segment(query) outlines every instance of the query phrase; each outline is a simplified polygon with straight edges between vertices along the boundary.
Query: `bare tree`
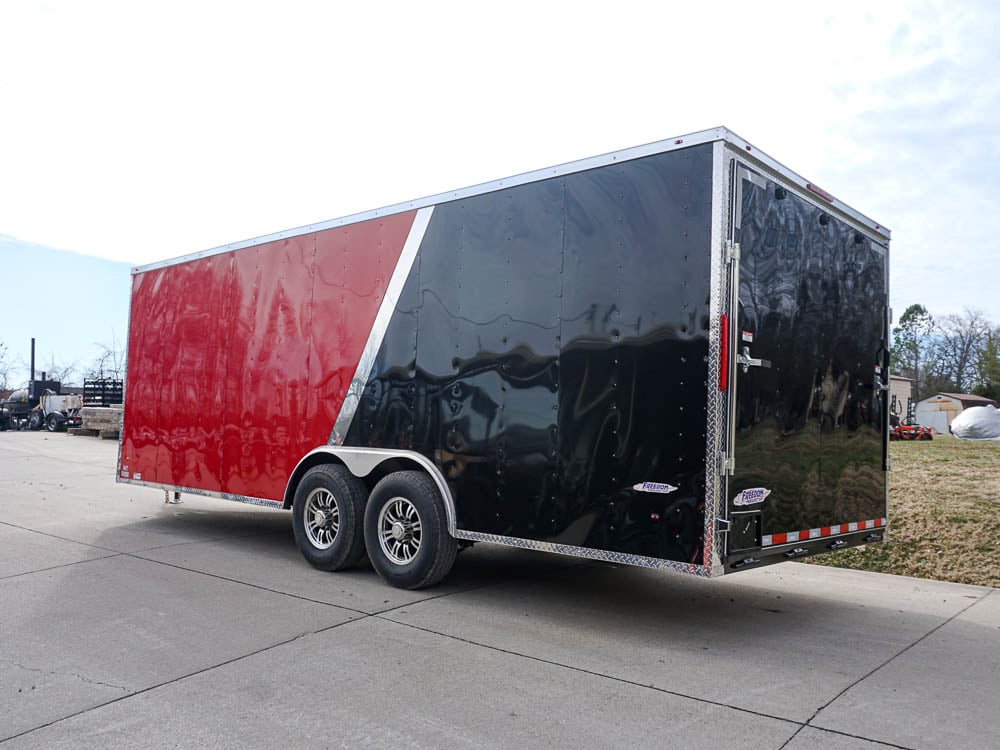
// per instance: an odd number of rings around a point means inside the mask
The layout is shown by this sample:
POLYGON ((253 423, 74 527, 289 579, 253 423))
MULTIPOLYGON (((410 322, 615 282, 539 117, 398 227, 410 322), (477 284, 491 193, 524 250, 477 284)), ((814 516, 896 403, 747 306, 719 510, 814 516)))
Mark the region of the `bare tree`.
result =
POLYGON ((2 342, 0 342, 0 390, 6 390, 10 388, 10 377, 14 365, 8 358, 8 347, 2 342))
POLYGON ((981 311, 966 308, 962 315, 948 315, 938 319, 935 324, 934 351, 940 367, 941 374, 946 376, 955 386, 958 392, 965 392, 979 384, 977 368, 983 350, 993 327, 981 311))
MULTIPOLYGON (((56 381, 65 384, 69 384, 77 377, 78 371, 76 362, 70 363, 56 363, 54 356, 50 355, 48 365, 44 366, 45 378, 50 381, 56 381)), ((40 373, 36 372, 36 376, 40 376, 40 373)))
POLYGON ((126 362, 125 353, 120 343, 112 332, 112 339, 111 344, 98 344, 101 351, 85 372, 84 377, 90 379, 111 379, 120 380, 124 378, 126 362))

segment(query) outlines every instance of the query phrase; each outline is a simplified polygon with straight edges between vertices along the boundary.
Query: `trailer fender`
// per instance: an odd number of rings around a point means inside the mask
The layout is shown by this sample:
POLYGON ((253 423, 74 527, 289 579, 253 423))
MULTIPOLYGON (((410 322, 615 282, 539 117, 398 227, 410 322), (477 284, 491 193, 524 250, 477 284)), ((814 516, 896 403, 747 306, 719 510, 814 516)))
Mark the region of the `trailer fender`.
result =
POLYGON ((370 489, 381 477, 390 472, 408 469, 417 469, 427 474, 435 484, 445 505, 449 534, 456 536, 457 520, 453 496, 444 477, 434 463, 425 456, 414 451, 398 449, 364 448, 328 445, 315 448, 303 457, 295 467, 286 485, 282 505, 286 509, 291 507, 297 486, 307 471, 313 467, 325 463, 337 463, 343 465, 353 474, 366 482, 370 489))

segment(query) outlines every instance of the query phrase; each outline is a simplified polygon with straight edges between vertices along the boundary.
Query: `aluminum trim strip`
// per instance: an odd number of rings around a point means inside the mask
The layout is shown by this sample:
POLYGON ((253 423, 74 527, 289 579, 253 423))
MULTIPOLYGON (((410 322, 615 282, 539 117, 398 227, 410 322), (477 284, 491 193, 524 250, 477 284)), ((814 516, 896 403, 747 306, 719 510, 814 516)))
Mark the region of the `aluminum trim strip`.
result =
POLYGON ((342 445, 360 402, 360 397, 373 369, 375 361, 406 281, 409 275, 433 212, 434 207, 427 207, 417 212, 401 253, 382 300, 375 320, 351 381, 329 439, 329 445, 342 445))
POLYGON ((725 296, 726 268, 724 259, 726 243, 726 219, 728 215, 728 173, 724 144, 717 142, 713 148, 712 187, 712 213, 710 235, 710 318, 707 390, 704 506, 703 561, 705 565, 722 565, 724 535, 717 533, 717 520, 724 511, 725 479, 720 476, 719 455, 725 448, 726 421, 725 398, 728 392, 719 393, 718 376, 722 354, 721 327, 721 314, 725 312, 725 296))
POLYGON ((891 239, 891 231, 879 223, 835 198, 829 202, 820 202, 817 195, 806 187, 813 183, 761 151, 730 131, 728 131, 725 140, 737 158, 748 162, 755 168, 764 172, 766 176, 785 187, 792 186, 799 193, 800 197, 812 204, 837 214, 868 234, 881 244, 886 245, 891 239))
POLYGON ((454 535, 456 538, 471 541, 491 543, 506 546, 554 553, 574 557, 597 560, 646 568, 675 571, 705 577, 719 576, 724 572, 720 566, 711 567, 619 552, 589 548, 462 530, 457 530, 454 535))
MULTIPOLYGON (((264 243, 351 224, 461 199, 554 177, 571 174, 614 163, 716 141, 726 141, 744 156, 767 167, 771 171, 795 183, 805 192, 808 181, 753 146, 725 127, 717 127, 677 137, 612 152, 481 184, 329 220, 306 225, 180 256, 175 258, 134 267, 132 275, 264 243)), ((886 242, 892 234, 888 229, 835 199, 831 205, 872 229, 886 242)))
POLYGON ((592 169, 614 163, 632 160, 654 154, 667 152, 727 138, 730 133, 723 126, 582 159, 464 188, 329 220, 306 225, 185 255, 175 258, 134 267, 132 275, 273 241, 352 224, 403 212, 424 208, 451 201, 460 200, 486 193, 592 169))
POLYGON ((282 501, 254 497, 180 486, 130 479, 119 477, 118 482, 124 484, 128 484, 150 488, 216 498, 277 509, 283 509, 282 501))
POLYGON ((116 475, 116 480, 120 480, 121 474, 124 434, 125 428, 124 419, 126 404, 126 395, 128 387, 127 369, 129 344, 131 328, 131 320, 132 298, 134 287, 130 276, 130 285, 129 304, 127 320, 127 326, 125 332, 124 357, 124 361, 126 369, 123 377, 122 398, 121 406, 122 410, 121 418, 119 422, 119 432, 117 452, 116 475))

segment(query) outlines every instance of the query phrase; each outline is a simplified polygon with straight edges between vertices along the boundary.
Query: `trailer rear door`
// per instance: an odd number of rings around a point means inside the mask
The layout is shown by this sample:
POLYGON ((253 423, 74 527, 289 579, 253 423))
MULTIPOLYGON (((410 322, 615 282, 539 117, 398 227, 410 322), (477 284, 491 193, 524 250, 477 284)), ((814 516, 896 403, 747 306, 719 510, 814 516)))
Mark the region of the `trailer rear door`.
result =
POLYGON ((738 163, 732 181, 734 207, 731 238, 739 249, 739 258, 731 263, 737 310, 731 310, 731 383, 735 385, 735 422, 729 448, 734 463, 727 487, 727 567, 738 568, 775 554, 793 558, 879 537, 886 523, 887 404, 882 384, 888 381, 887 321, 887 249, 824 203, 738 163))

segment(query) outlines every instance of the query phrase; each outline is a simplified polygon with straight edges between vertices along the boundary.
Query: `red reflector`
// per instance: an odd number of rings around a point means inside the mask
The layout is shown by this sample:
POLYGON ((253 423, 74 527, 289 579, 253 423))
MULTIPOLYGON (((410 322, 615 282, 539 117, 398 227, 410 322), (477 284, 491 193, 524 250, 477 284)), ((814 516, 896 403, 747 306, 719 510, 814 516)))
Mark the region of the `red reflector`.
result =
POLYGON ((811 183, 806 184, 807 189, 819 196, 832 203, 835 199, 834 197, 825 191, 811 183))
POLYGON ((674 141, 675 145, 679 145, 683 143, 683 139, 679 139, 674 141))
POLYGON ((728 315, 720 314, 720 356, 719 391, 726 391, 728 384, 728 368, 729 346, 729 324, 728 315))

